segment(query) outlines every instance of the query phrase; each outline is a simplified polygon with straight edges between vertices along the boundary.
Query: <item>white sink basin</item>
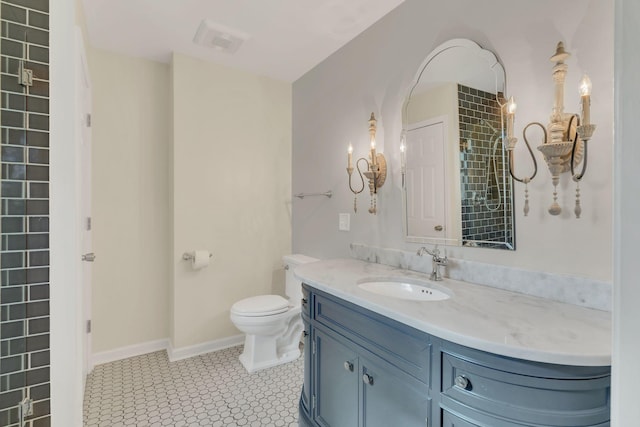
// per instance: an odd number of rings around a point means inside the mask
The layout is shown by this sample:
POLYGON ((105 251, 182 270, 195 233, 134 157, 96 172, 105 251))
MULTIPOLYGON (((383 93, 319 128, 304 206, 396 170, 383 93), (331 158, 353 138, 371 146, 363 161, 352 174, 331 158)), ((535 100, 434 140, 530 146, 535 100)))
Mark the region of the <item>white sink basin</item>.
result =
POLYGON ((439 301, 448 299, 454 294, 449 290, 442 286, 436 285, 429 282, 407 278, 372 278, 362 280, 358 282, 358 286, 363 290, 381 295, 405 300, 424 301, 439 301))

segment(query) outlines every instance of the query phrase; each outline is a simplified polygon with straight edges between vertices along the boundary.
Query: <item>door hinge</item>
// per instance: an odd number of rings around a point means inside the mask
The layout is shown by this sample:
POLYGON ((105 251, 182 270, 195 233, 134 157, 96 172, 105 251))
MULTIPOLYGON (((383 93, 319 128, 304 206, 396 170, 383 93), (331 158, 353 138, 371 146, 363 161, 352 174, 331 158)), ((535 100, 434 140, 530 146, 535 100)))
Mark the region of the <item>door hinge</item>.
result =
POLYGON ((87 320, 86 327, 86 332, 87 334, 91 333, 92 329, 92 324, 91 320, 87 320))
POLYGON ((23 86, 28 87, 33 86, 33 70, 25 68, 25 62, 21 60, 19 64, 18 77, 18 83, 23 86))
POLYGON ((31 398, 27 397, 19 403, 19 419, 20 417, 22 423, 24 423, 24 418, 33 415, 33 402, 31 398))
POLYGON ((316 354, 316 343, 314 340, 312 343, 312 354, 316 354))
POLYGON ((312 400, 311 405, 312 409, 315 409, 316 405, 316 395, 314 395, 316 394, 312 395, 312 400))
POLYGON ((86 220, 86 229, 87 231, 91 231, 92 227, 92 219, 91 217, 87 217, 86 220))
POLYGON ((91 127, 92 123, 92 115, 89 113, 87 113, 86 116, 86 127, 91 127))

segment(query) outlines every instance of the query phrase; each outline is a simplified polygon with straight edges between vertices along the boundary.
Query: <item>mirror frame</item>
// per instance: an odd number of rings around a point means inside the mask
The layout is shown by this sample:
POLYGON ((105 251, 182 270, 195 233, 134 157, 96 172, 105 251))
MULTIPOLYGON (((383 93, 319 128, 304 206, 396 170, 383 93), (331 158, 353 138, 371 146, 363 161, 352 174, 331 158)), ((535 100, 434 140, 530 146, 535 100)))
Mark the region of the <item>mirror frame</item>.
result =
MULTIPOLYGON (((434 48, 422 62, 411 83, 404 99, 401 112, 402 128, 402 139, 410 127, 408 123, 408 109, 413 93, 425 71, 432 61, 444 52, 454 48, 466 48, 487 62, 488 70, 493 71, 495 78, 495 87, 494 94, 498 95, 500 83, 503 87, 502 93, 506 94, 506 71, 494 53, 483 48, 475 42, 468 39, 457 38, 446 41, 434 48)), ((424 243, 473 247, 476 245, 464 245, 462 235, 458 238, 414 236, 409 235, 407 212, 407 193, 406 183, 404 179, 402 183, 403 233, 406 241, 412 243, 424 243)), ((513 180, 509 174, 508 179, 512 190, 510 195, 512 207, 511 217, 512 223, 512 242, 490 242, 493 243, 502 244, 504 249, 515 250, 515 241, 516 237, 515 226, 515 217, 513 211, 513 180)), ((462 201, 461 189, 457 188, 460 201, 459 207, 461 208, 462 201)), ((504 135, 504 117, 501 113, 501 120, 502 130, 504 135)), ((504 166, 508 174, 508 165, 504 166)), ((485 241, 471 241, 481 243, 485 241)), ((457 186, 460 187, 460 181, 457 186)))

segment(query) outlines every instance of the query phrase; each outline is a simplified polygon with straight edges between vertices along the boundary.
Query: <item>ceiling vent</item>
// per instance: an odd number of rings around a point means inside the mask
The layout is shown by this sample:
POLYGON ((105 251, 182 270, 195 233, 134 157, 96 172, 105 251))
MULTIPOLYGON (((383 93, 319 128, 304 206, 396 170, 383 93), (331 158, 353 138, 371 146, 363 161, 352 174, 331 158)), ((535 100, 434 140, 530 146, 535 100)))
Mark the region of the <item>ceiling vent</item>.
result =
POLYGON ((211 21, 205 18, 201 23, 195 35, 194 40, 195 43, 214 49, 218 51, 232 54, 236 52, 244 41, 248 39, 249 35, 240 31, 234 30, 211 21))

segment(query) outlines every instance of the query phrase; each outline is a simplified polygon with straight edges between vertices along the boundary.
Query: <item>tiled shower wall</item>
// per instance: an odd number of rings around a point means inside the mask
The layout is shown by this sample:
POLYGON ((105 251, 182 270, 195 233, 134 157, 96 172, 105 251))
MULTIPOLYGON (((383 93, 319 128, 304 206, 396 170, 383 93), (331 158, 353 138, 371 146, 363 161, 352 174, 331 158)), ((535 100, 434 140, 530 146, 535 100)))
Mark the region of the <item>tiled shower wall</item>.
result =
POLYGON ((26 418, 26 427, 44 427, 50 425, 49 291, 49 47, 49 0, 0 0, 1 36, 0 44, 1 60, 1 177, 0 328, 0 426, 18 426, 18 402, 29 396, 34 402, 34 414, 26 418), (33 86, 26 88, 18 83, 19 64, 24 58, 26 68, 33 71, 33 86))
MULTIPOLYGON (((503 182, 503 174, 508 172, 499 131, 501 128, 501 108, 494 94, 458 84, 458 102, 460 123, 461 157, 462 232, 464 241, 477 240, 496 242, 509 242, 513 245, 512 191, 510 178, 503 182)), ((505 247, 501 244, 483 244, 483 246, 505 247)))

